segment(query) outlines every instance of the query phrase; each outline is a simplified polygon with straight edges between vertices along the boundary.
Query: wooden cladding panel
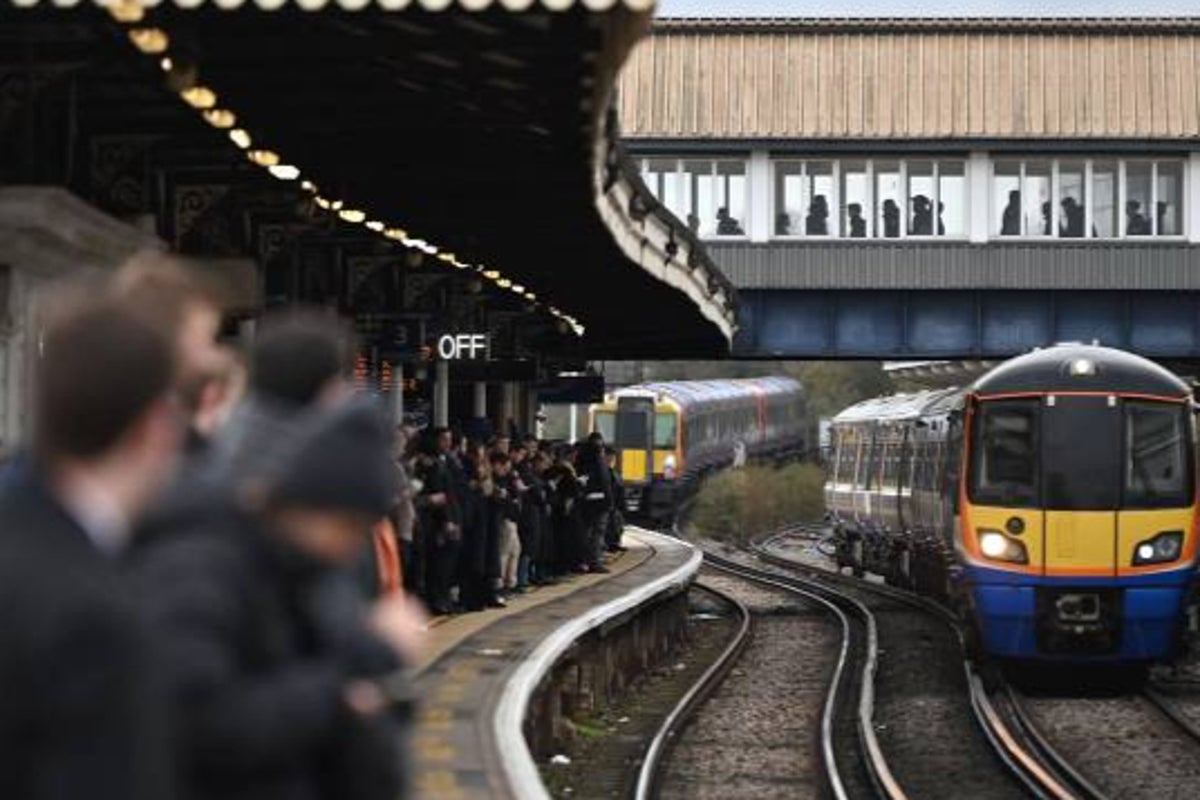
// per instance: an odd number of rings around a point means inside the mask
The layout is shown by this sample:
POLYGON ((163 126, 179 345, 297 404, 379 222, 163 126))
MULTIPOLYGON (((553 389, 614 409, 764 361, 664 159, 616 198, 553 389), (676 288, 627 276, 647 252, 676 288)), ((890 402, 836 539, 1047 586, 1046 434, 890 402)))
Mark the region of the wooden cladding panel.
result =
POLYGON ((1200 136, 1200 57, 1194 33, 1095 33, 986 31, 824 32, 700 32, 657 32, 636 48, 620 80, 620 113, 625 134, 632 137, 815 138, 1180 138, 1200 136))

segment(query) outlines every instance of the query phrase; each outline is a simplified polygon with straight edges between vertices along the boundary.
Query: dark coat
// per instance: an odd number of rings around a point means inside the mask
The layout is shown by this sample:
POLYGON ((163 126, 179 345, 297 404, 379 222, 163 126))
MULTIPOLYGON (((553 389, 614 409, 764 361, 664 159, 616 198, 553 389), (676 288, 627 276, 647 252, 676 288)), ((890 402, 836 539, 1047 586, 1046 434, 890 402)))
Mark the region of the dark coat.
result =
POLYGON ((537 474, 530 463, 526 461, 518 470, 518 474, 526 489, 522 495, 519 528, 521 540, 522 554, 536 561, 541 561, 543 529, 543 521, 546 515, 547 498, 545 481, 537 474))
POLYGON ((18 799, 158 800, 173 797, 164 695, 158 682, 148 630, 141 617, 136 600, 113 557, 100 552, 49 493, 33 468, 26 466, 9 477, 0 493, 0 797, 18 799))
POLYGON ((343 687, 351 676, 371 675, 395 666, 372 638, 356 635, 360 597, 347 578, 314 563, 262 530, 258 522, 240 509, 224 483, 199 479, 170 511, 169 522, 147 534, 134 556, 134 567, 147 595, 152 597, 156 626, 166 645, 166 669, 172 683, 183 772, 191 798, 278 800, 364 796, 345 783, 344 763, 376 754, 375 765, 384 774, 375 796, 388 796, 388 783, 396 781, 384 730, 364 734, 364 722, 350 713, 343 704, 343 687))

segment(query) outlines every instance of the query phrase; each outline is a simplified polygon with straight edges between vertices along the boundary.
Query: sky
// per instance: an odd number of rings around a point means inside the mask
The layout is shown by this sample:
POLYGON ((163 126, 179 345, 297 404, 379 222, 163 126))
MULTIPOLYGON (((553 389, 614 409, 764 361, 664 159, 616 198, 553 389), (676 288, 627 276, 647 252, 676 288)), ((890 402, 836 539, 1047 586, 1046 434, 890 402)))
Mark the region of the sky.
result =
POLYGON ((1094 16, 1151 16, 1200 15, 1200 0, 852 0, 840 2, 795 0, 659 0, 658 17, 685 16, 781 17, 806 16, 842 17, 851 16, 1094 16))

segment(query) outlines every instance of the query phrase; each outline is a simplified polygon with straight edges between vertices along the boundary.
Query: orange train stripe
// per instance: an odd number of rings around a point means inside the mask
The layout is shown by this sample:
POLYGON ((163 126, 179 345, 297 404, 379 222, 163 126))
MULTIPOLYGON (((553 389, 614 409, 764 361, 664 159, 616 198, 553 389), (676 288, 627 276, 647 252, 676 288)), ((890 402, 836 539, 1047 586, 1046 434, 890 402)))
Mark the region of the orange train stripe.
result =
POLYGON ((1134 399, 1183 404, 1193 399, 1189 396, 1167 396, 1139 393, 1119 392, 1081 391, 1027 391, 1025 392, 1016 392, 974 395, 975 399, 982 401, 1052 396, 1059 397, 1105 397, 1114 396, 1129 399, 1134 399))

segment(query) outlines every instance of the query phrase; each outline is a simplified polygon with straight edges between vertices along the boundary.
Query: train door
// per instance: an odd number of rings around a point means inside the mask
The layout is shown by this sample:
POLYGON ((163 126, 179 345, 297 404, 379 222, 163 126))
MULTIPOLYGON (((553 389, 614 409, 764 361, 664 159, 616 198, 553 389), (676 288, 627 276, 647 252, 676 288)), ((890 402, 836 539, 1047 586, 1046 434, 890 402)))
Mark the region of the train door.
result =
POLYGON ((912 427, 908 425, 903 425, 901 434, 897 484, 897 530, 901 532, 911 528, 913 515, 913 504, 914 498, 913 487, 914 483, 913 466, 914 462, 913 451, 915 444, 912 437, 912 427))
POLYGON ((654 418, 655 411, 653 397, 620 397, 617 406, 614 440, 619 453, 621 474, 627 484, 639 485, 648 483, 652 474, 654 418))

